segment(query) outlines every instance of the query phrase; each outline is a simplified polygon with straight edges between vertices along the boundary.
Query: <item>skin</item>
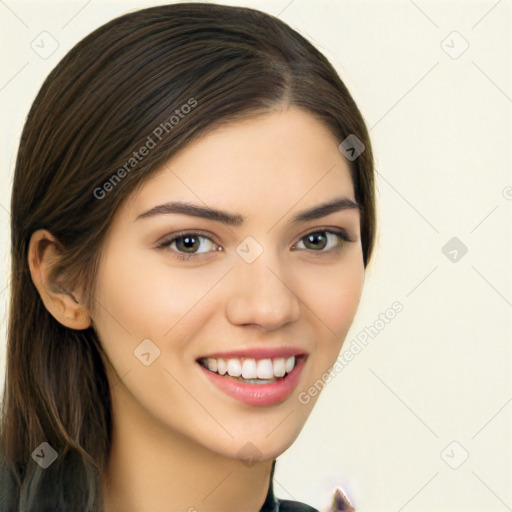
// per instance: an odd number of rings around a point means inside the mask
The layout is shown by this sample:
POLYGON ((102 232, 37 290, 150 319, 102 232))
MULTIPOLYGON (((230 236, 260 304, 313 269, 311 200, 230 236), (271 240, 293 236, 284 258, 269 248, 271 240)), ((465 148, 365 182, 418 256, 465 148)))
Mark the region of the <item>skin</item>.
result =
POLYGON ((339 196, 355 200, 348 164, 338 149, 339 141, 315 116, 293 107, 227 125, 188 145, 145 181, 119 208, 104 244, 96 285, 97 311, 87 311, 65 294, 52 291, 45 277, 47 267, 57 255, 51 234, 42 229, 33 234, 29 252, 29 263, 34 281, 48 310, 62 323, 77 330, 93 324, 109 359, 108 375, 111 386, 114 422, 113 446, 104 486, 106 512, 159 511, 238 512, 243 502, 245 512, 259 512, 267 492, 272 460, 289 448, 299 434, 319 395, 302 405, 297 399, 298 393, 307 389, 335 362, 357 310, 365 280, 358 209, 347 209, 291 227, 285 223, 297 213, 339 196), (212 385, 195 360, 214 352, 252 346, 278 347, 295 345, 309 353, 299 385, 288 399, 273 406, 250 406, 229 397, 212 385), (168 201, 192 202, 244 215, 245 223, 237 227, 183 214, 163 214, 136 220, 139 214, 168 201), (158 240, 183 230, 202 231, 188 261, 176 259, 177 252, 186 253, 188 247, 176 240, 170 247, 155 249, 158 240), (250 235, 263 247, 263 253, 249 265, 236 252, 237 246, 250 235), (133 353, 143 339, 151 339, 161 354, 147 367, 133 353), (323 231, 324 238, 309 243, 306 234, 330 228, 344 228, 352 241, 346 242, 323 231), (240 450, 250 441, 258 450, 254 464, 245 464, 240 450))

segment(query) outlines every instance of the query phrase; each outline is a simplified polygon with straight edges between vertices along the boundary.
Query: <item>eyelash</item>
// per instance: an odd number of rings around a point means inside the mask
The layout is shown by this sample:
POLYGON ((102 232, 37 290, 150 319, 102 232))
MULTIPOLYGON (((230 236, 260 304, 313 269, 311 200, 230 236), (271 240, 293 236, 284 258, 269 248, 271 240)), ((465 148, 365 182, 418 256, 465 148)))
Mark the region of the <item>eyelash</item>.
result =
MULTIPOLYGON (((342 250, 346 242, 351 242, 353 241, 344 230, 338 229, 332 229, 320 228, 309 232, 302 237, 299 241, 300 242, 305 238, 313 234, 324 233, 334 234, 342 240, 341 246, 333 248, 329 250, 317 250, 305 249, 306 251, 310 251, 313 253, 318 253, 322 255, 326 253, 338 252, 342 250)), ((189 235, 193 237, 204 238, 210 240, 214 245, 219 246, 216 242, 209 237, 199 232, 189 231, 184 231, 172 235, 172 238, 165 238, 157 243, 156 249, 161 250, 168 248, 176 241, 189 235)), ((193 257, 198 257, 201 255, 207 253, 183 253, 176 251, 170 251, 173 252, 173 256, 179 260, 186 261, 193 257)))

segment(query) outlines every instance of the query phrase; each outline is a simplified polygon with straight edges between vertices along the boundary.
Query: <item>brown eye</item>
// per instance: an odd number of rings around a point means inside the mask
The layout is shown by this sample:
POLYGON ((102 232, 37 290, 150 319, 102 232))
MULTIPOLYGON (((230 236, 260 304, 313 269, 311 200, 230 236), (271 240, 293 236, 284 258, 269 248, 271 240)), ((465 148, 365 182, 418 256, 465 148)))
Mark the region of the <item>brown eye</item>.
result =
POLYGON ((199 237, 195 236, 191 236, 187 235, 188 236, 181 236, 175 239, 177 249, 181 250, 184 249, 184 252, 190 252, 194 253, 198 248, 200 246, 199 237))
POLYGON ((304 236, 299 243, 304 243, 306 250, 323 253, 330 252, 334 250, 340 249, 344 246, 344 242, 348 242, 351 241, 347 235, 347 234, 341 231, 323 230, 316 230, 304 236), (336 239, 339 242, 336 244, 336 239))
POLYGON ((328 237, 322 232, 314 232, 316 233, 311 233, 307 235, 303 238, 306 242, 306 244, 310 244, 314 247, 310 247, 308 248, 319 249, 323 249, 328 241, 328 237))
POLYGON ((157 244, 158 249, 170 248, 171 250, 177 258, 186 260, 193 257, 210 252, 209 246, 219 247, 208 237, 195 232, 187 232, 176 234, 170 238, 166 238, 157 244), (199 247, 207 249, 203 251, 198 251, 199 247), (174 244, 177 249, 171 249, 174 244))

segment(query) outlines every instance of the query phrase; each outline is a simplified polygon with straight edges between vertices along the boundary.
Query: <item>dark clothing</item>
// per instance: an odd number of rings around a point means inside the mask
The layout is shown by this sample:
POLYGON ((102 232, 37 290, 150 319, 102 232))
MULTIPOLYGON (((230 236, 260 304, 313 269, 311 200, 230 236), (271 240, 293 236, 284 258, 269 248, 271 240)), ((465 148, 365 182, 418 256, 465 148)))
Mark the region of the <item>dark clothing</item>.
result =
POLYGON ((282 500, 274 496, 273 487, 273 479, 275 468, 276 460, 274 460, 270 477, 270 483, 266 499, 260 512, 319 512, 318 510, 310 506, 300 502, 287 500, 282 500))

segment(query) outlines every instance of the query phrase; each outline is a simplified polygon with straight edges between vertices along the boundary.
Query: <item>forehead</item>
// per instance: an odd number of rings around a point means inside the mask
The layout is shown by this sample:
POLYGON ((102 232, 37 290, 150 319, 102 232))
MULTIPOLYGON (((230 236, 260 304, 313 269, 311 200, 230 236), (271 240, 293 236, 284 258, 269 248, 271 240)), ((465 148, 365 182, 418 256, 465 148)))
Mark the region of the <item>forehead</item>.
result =
POLYGON ((185 147, 142 184, 127 206, 129 220, 133 221, 143 211, 170 200, 181 201, 191 201, 238 211, 249 217, 255 215, 268 217, 268 222, 275 221, 279 212, 283 213, 295 204, 301 209, 336 196, 344 196, 354 199, 354 192, 348 163, 338 149, 339 141, 325 124, 309 113, 293 107, 283 111, 279 111, 231 123, 214 130, 185 147))

